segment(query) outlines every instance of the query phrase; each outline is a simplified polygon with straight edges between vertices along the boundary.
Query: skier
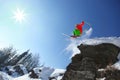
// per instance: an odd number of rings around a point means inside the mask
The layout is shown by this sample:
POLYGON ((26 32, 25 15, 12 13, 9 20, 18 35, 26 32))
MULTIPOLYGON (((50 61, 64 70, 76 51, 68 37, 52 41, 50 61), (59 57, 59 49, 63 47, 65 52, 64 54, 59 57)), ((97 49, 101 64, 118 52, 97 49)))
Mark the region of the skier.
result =
POLYGON ((83 20, 81 23, 76 25, 76 27, 73 32, 73 35, 71 37, 75 38, 80 37, 83 31, 82 28, 84 26, 85 22, 83 20))
POLYGON ((76 25, 74 30, 73 31, 73 35, 69 36, 69 35, 63 33, 63 35, 69 37, 73 38, 77 38, 81 36, 81 35, 87 31, 87 29, 83 31, 83 27, 86 23, 90 28, 92 26, 88 23, 84 21, 80 22, 82 23, 76 25))

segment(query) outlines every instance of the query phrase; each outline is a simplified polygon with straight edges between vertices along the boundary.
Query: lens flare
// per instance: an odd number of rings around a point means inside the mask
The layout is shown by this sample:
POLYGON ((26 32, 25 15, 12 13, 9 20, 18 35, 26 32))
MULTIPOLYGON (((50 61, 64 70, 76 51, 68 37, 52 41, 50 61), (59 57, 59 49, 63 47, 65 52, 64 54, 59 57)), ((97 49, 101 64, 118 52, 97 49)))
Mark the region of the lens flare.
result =
POLYGON ((22 23, 25 19, 26 14, 25 13, 24 11, 19 9, 18 7, 17 9, 14 13, 14 14, 13 18, 17 21, 16 22, 22 23))

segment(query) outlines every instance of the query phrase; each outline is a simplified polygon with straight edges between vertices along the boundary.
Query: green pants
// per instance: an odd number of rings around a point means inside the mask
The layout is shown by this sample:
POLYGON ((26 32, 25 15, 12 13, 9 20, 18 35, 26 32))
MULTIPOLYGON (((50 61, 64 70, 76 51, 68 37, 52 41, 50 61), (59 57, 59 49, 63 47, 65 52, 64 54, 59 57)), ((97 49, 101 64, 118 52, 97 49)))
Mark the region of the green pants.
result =
POLYGON ((81 32, 77 29, 76 28, 73 32, 74 36, 80 36, 81 34, 81 32))

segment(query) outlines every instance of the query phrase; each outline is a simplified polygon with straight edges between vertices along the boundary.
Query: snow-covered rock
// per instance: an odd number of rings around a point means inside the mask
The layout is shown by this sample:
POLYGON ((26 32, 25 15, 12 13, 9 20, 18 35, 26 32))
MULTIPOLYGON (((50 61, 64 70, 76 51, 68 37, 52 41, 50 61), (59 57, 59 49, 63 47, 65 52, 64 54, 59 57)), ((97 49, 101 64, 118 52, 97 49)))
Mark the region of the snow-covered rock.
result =
POLYGON ((34 68, 30 73, 29 77, 34 78, 40 78, 41 74, 41 71, 43 71, 39 68, 34 68))
MULTIPOLYGON (((82 39, 72 39, 71 38, 70 43, 67 47, 66 50, 72 54, 72 57, 71 58, 77 54, 81 53, 81 51, 76 47, 81 44, 88 45, 97 45, 103 43, 111 43, 119 47, 120 47, 120 37, 99 37, 101 38, 96 38, 82 39)), ((115 65, 119 70, 120 68, 120 61, 118 61, 115 65)), ((120 60, 120 55, 118 55, 118 59, 120 60)), ((120 54, 120 53, 119 52, 119 54, 120 54)))
MULTIPOLYGON (((40 79, 45 80, 50 80, 51 78, 51 80, 55 79, 60 80, 62 77, 65 71, 64 69, 56 69, 48 67, 45 67, 41 68, 36 68, 33 70, 34 72, 40 79)), ((30 75, 31 75, 31 74, 30 73, 30 75)))
POLYGON ((84 39, 77 39, 71 40, 71 42, 66 49, 67 51, 71 51, 72 52, 72 56, 75 56, 73 57, 72 58, 72 62, 68 65, 67 70, 64 75, 63 80, 71 80, 69 79, 73 80, 73 79, 77 80, 82 79, 86 80, 86 78, 88 78, 92 80, 96 79, 94 78, 100 78, 96 80, 109 80, 111 79, 118 80, 120 79, 119 74, 120 76, 120 70, 117 69, 112 66, 117 66, 115 67, 120 68, 120 37, 103 37, 105 38, 100 38, 84 39), (95 72, 95 73, 87 73, 87 71, 90 71, 95 72), (83 75, 84 72, 86 76, 83 77, 84 73, 83 75), (110 68, 106 67, 108 66, 112 67, 110 68), (99 73, 96 74, 96 71, 97 72, 99 73), (102 69, 99 68, 104 68, 102 69), (118 60, 119 58, 119 62, 118 60), (116 62, 118 63, 115 63, 116 62), (98 67, 95 67, 96 66, 98 67), (90 74, 92 75, 89 75, 90 74))
POLYGON ((0 72, 0 80, 12 80, 14 79, 7 74, 3 72, 0 72))
POLYGON ((11 66, 7 66, 2 69, 4 73, 5 72, 7 73, 11 76, 14 77, 18 77, 28 73, 26 69, 22 64, 17 64, 19 65, 11 66))
POLYGON ((29 74, 28 74, 15 78, 10 77, 9 75, 4 72, 0 72, 0 80, 43 80, 41 79, 34 79, 29 77, 29 74))
MULTIPOLYGON (((56 69, 48 67, 36 68, 35 67, 32 71, 34 72, 30 72, 21 76, 17 73, 13 66, 8 66, 5 68, 4 72, 3 72, 0 72, 0 80, 61 80, 63 75, 65 71, 64 69, 56 69), (11 76, 6 73, 8 72, 5 72, 6 71, 6 70, 11 71, 12 76, 11 74, 11 76), (37 75, 35 77, 31 77, 32 74, 32 76, 37 75)), ((20 68, 18 69, 26 71, 26 69, 23 69, 25 68, 21 65, 19 66, 20 68)))
POLYGON ((20 77, 16 78, 13 79, 15 80, 61 80, 63 75, 65 71, 64 69, 56 69, 48 67, 44 67, 42 68, 37 68, 33 69, 34 73, 38 76, 38 78, 34 78, 30 77, 31 73, 30 71, 30 73, 20 77), (51 78, 52 79, 50 79, 50 78, 51 78))
POLYGON ((61 80, 66 70, 62 69, 55 69, 51 75, 50 75, 49 79, 52 80, 61 80))
POLYGON ((70 44, 67 46, 66 51, 70 52, 72 54, 71 58, 75 55, 79 53, 80 53, 80 50, 76 47, 81 44, 82 44, 86 45, 84 44, 89 45, 97 45, 103 43, 111 43, 119 47, 120 47, 120 37, 99 37, 101 38, 96 38, 82 39, 83 38, 77 39, 72 39, 70 40, 70 44))
POLYGON ((105 80, 105 76, 104 78, 96 78, 96 80, 105 80))
POLYGON ((50 75, 53 73, 54 69, 54 68, 47 67, 43 67, 42 70, 41 75, 41 79, 44 80, 49 80, 50 75))

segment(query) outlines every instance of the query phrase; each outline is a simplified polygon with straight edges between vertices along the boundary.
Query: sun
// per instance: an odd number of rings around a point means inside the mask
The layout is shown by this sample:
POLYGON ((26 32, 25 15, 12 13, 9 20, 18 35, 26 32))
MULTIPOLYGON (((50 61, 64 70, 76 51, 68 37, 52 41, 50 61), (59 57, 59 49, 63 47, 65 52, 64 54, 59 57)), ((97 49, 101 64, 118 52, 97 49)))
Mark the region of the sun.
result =
POLYGON ((20 10, 18 7, 14 13, 13 17, 16 21, 17 22, 22 23, 25 19, 26 14, 25 14, 24 10, 20 10))

